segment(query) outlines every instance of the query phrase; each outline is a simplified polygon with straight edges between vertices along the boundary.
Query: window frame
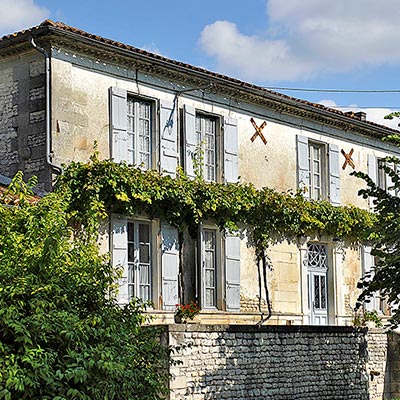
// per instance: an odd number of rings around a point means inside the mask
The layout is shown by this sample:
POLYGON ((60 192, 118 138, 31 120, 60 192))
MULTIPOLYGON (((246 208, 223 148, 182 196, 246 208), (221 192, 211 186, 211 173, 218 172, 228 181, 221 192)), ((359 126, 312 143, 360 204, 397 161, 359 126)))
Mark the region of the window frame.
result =
POLYGON ((137 167, 143 170, 155 169, 158 161, 156 158, 157 140, 158 135, 157 122, 157 105, 158 103, 156 99, 151 97, 139 95, 128 91, 126 99, 127 115, 126 114, 127 122, 127 128, 126 128, 128 152, 128 163, 137 167), (140 103, 146 103, 149 107, 149 115, 148 120, 150 125, 149 128, 149 160, 148 167, 136 162, 140 157, 139 146, 139 130, 137 129, 139 126, 139 118, 137 117, 140 103), (129 118, 131 115, 129 112, 129 103, 133 100, 135 112, 134 116, 135 120, 134 125, 137 131, 133 132, 130 129, 129 118), (133 157, 129 157, 129 152, 133 153, 133 157), (131 141, 132 136, 134 136, 134 141, 131 141))
POLYGON ((329 171, 328 164, 328 160, 327 145, 328 144, 312 140, 308 140, 308 156, 309 178, 309 198, 313 200, 324 200, 328 198, 329 191, 328 182, 329 171), (320 172, 319 176, 320 180, 320 195, 318 196, 315 192, 316 188, 314 184, 314 178, 313 180, 315 174, 314 169, 314 149, 318 149, 320 154, 320 158, 318 161, 320 165, 320 172))
POLYGON ((221 311, 223 308, 223 300, 222 302, 224 292, 223 289, 225 281, 223 266, 224 266, 223 259, 223 236, 219 229, 215 225, 208 224, 200 226, 199 246, 198 262, 200 263, 199 274, 199 291, 201 308, 210 311, 221 311), (205 245, 205 232, 212 232, 214 235, 214 255, 213 257, 215 265, 214 270, 214 284, 213 289, 215 290, 214 299, 214 305, 206 304, 207 295, 206 297, 206 268, 205 245))
POLYGON ((206 182, 222 182, 222 161, 223 157, 221 152, 223 147, 221 141, 221 116, 216 114, 206 112, 195 108, 194 124, 195 124, 194 128, 196 139, 196 152, 200 151, 202 162, 200 166, 201 170, 201 175, 206 182), (207 120, 213 122, 215 130, 214 135, 214 176, 212 180, 206 175, 207 155, 207 151, 205 137, 207 133, 204 126, 207 120), (198 135, 198 119, 200 119, 201 126, 200 133, 200 138, 198 135))
POLYGON ((382 189, 397 197, 400 197, 400 190, 396 188, 388 189, 389 187, 393 185, 392 179, 389 174, 385 172, 384 167, 386 166, 393 169, 398 175, 400 171, 400 165, 398 164, 385 162, 385 158, 377 158, 376 166, 377 172, 377 186, 382 189))
POLYGON ((145 220, 127 219, 127 250, 128 278, 127 282, 128 288, 128 295, 129 299, 135 297, 145 302, 151 301, 153 297, 153 283, 152 285, 153 275, 154 261, 152 256, 154 244, 152 238, 152 231, 151 222, 145 220), (148 286, 148 294, 146 299, 143 298, 141 291, 142 291, 141 286, 143 286, 140 281, 141 272, 140 270, 141 264, 148 264, 148 274, 146 286, 148 286), (141 234, 140 230, 140 226, 148 226, 148 242, 144 243, 140 239, 141 234), (148 245, 148 262, 142 262, 141 257, 141 245, 148 245), (133 241, 130 240, 130 226, 133 226, 134 236, 133 241), (133 246, 133 260, 130 260, 130 246, 133 246), (134 269, 133 274, 130 273, 131 267, 134 269), (129 278, 133 275, 133 281, 129 278))

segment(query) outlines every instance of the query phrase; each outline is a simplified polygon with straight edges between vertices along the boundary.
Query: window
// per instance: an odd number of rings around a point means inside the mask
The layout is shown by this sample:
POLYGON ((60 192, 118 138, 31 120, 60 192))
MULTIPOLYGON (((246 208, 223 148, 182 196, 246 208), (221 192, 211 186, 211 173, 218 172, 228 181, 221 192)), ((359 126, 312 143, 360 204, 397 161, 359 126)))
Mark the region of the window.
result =
POLYGON ((340 205, 340 177, 339 154, 339 146, 335 144, 329 144, 311 141, 308 137, 297 135, 297 176, 298 188, 304 190, 304 196, 313 200, 329 199, 332 205, 340 205))
POLYGON ((216 278, 217 268, 217 259, 216 236, 216 231, 207 229, 203 229, 203 234, 204 257, 203 264, 203 299, 204 297, 203 306, 205 308, 213 308, 217 306, 217 300, 216 296, 217 292, 216 278))
MULTIPOLYGON (((153 158, 153 143, 155 139, 155 125, 154 117, 155 101, 150 100, 129 95, 125 89, 116 87, 110 87, 110 148, 111 156, 115 162, 124 162, 135 165, 144 169, 150 169, 156 164, 153 158)), ((166 113, 164 108, 159 122, 166 124, 164 120, 166 113)), ((168 135, 168 141, 174 144, 169 138, 173 138, 173 134, 168 135)))
POLYGON ((199 254, 200 266, 199 270, 200 281, 198 286, 200 295, 200 303, 202 308, 214 310, 219 309, 236 312, 240 311, 240 249, 241 241, 240 236, 224 234, 214 227, 206 226, 201 229, 199 244, 199 254))
POLYGON ((325 146, 314 142, 309 142, 309 163, 310 179, 309 192, 310 198, 316 200, 320 200, 326 198, 326 177, 325 146))
POLYGON ((398 174, 399 170, 399 168, 398 164, 390 163, 384 161, 386 160, 382 159, 378 159, 378 164, 377 185, 382 189, 387 191, 391 194, 395 196, 399 196, 399 189, 391 187, 395 184, 394 183, 391 177, 387 174, 383 168, 385 166, 386 166, 392 169, 398 174))
POLYGON ((127 140, 128 162, 130 164, 138 165, 139 166, 146 170, 151 168, 151 150, 152 113, 152 106, 151 102, 127 96, 127 140))
POLYGON ((184 170, 188 177, 193 178, 199 175, 209 182, 222 182, 229 183, 238 181, 238 137, 237 120, 230 117, 225 117, 208 114, 202 111, 198 111, 193 107, 185 104, 182 111, 182 159, 184 170))
POLYGON ((196 114, 196 127, 195 125, 197 149, 199 152, 198 156, 199 163, 198 167, 202 175, 206 181, 216 181, 217 153, 216 139, 217 135, 216 132, 217 122, 216 118, 211 117, 200 114, 196 114))
POLYGON ((150 231, 150 227, 149 223, 134 221, 136 222, 128 222, 128 238, 127 242, 128 258, 128 294, 129 298, 136 297, 144 301, 150 301, 151 297, 151 254, 150 231))
POLYGON ((111 237, 112 251, 112 260, 113 266, 122 272, 119 284, 118 298, 119 302, 123 304, 127 303, 134 297, 140 298, 143 301, 149 301, 153 299, 152 286, 152 275, 153 263, 152 246, 153 240, 152 235, 151 222, 144 220, 127 220, 125 216, 113 215, 112 220, 112 233, 111 237))
MULTIPOLYGON (((386 297, 381 295, 379 292, 374 292, 365 302, 365 310, 370 311, 376 311, 382 315, 390 315, 390 308, 386 297)), ((367 246, 363 246, 362 250, 363 260, 363 276, 368 280, 372 280, 374 276, 375 272, 376 259, 371 253, 371 247, 367 246)))

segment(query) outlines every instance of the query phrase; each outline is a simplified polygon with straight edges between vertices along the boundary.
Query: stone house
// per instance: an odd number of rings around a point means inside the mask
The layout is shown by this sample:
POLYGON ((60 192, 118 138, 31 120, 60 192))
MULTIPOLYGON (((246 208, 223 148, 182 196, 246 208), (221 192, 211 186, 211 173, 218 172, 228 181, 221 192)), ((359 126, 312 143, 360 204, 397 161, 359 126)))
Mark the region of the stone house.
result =
MULTIPOLYGON (((335 205, 354 205, 368 210, 368 201, 357 195, 365 183, 349 174, 354 168, 367 173, 382 186, 390 184, 378 166, 383 156, 400 154, 394 145, 380 140, 396 131, 368 121, 364 113, 345 113, 291 97, 85 32, 61 23, 45 21, 38 26, 0 38, 0 173, 11 178, 18 170, 38 176, 41 190, 51 190, 53 176, 61 171, 61 165, 73 161, 86 161, 94 151, 95 143, 102 158, 111 158, 174 176, 179 165, 190 178, 194 175, 193 154, 200 147, 204 153, 201 170, 206 182, 251 182, 258 188, 266 186, 281 192, 306 188, 305 195, 313 199, 326 199, 335 205)), ((145 214, 129 218, 122 215, 111 215, 108 233, 102 240, 104 251, 110 251, 113 262, 126 268, 120 289, 121 304, 133 296, 153 301, 155 320, 162 323, 172 322, 176 303, 195 297, 203 309, 197 320, 202 323, 252 324, 259 321, 257 273, 252 249, 238 237, 226 235, 211 224, 203 224, 198 240, 191 242, 185 254, 185 286, 188 291, 183 299, 178 298, 178 273, 179 255, 176 230, 162 221, 150 220, 145 214)), ((353 249, 337 242, 331 237, 304 238, 298 243, 281 243, 271 249, 269 255, 274 267, 270 274, 270 288, 273 311, 271 322, 277 324, 351 325, 353 309, 358 294, 356 286, 361 276, 374 265, 368 248, 353 249)), ((383 313, 387 312, 384 302, 377 296, 369 306, 383 313)))

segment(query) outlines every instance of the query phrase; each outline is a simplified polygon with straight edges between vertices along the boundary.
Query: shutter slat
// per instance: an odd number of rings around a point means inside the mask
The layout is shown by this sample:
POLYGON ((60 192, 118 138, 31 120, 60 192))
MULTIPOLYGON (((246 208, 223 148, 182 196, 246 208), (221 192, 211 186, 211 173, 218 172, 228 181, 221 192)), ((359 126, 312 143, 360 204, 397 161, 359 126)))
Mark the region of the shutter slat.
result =
POLYGON ((238 181, 238 137, 237 120, 229 117, 224 119, 224 175, 225 183, 234 183, 238 181))
MULTIPOLYGON (((369 246, 363 246, 362 250, 363 258, 363 273, 365 277, 368 274, 370 274, 368 280, 371 280, 373 276, 374 260, 373 256, 371 254, 371 247, 369 246)), ((365 309, 368 311, 372 311, 377 308, 376 307, 376 299, 374 295, 369 298, 369 302, 365 302, 365 309)))
POLYGON ((161 230, 162 238, 162 287, 163 309, 166 310, 175 310, 175 306, 179 303, 178 286, 179 264, 179 238, 177 229, 166 224, 162 224, 161 230))
POLYGON ((337 145, 331 144, 329 146, 329 188, 330 200, 333 205, 340 205, 340 177, 339 154, 339 148, 337 145))
POLYGON ((127 133, 127 91, 123 89, 115 87, 110 87, 110 118, 111 140, 111 156, 116 163, 123 161, 129 162, 128 158, 127 133))
POLYGON ((240 237, 236 236, 226 236, 225 241, 225 257, 226 279, 226 307, 227 311, 233 311, 237 312, 240 311, 240 246, 241 242, 240 237))
POLYGON ((178 163, 177 136, 176 109, 173 102, 162 100, 160 102, 160 129, 161 139, 160 143, 161 147, 160 161, 161 171, 166 173, 174 177, 176 176, 176 171, 178 163))
POLYGON ((197 145, 196 139, 195 124, 195 110, 192 106, 184 105, 183 111, 184 117, 183 119, 184 123, 184 160, 185 164, 184 167, 186 175, 191 178, 195 177, 194 167, 193 160, 197 145))
POLYGON ((122 275, 119 281, 118 303, 122 304, 126 304, 129 302, 128 285, 128 271, 127 248, 127 219, 121 216, 113 215, 111 219, 112 237, 111 235, 112 263, 114 268, 122 269, 122 275))
MULTIPOLYGON (((368 164, 368 175, 375 184, 378 185, 378 174, 377 161, 376 157, 370 154, 369 153, 367 162, 368 164)), ((371 209, 374 207, 373 203, 373 199, 372 197, 368 197, 368 202, 371 209)))
POLYGON ((297 135, 297 154, 298 188, 307 190, 303 193, 304 197, 308 198, 310 197, 310 193, 309 189, 310 185, 309 159, 308 137, 297 135))

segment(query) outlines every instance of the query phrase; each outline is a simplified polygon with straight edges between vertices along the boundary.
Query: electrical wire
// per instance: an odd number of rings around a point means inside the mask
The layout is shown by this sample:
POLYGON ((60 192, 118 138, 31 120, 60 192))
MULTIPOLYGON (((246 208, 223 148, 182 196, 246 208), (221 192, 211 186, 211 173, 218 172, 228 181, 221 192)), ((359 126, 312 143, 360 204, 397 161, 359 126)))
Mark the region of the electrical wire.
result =
POLYGON ((296 91, 309 92, 313 92, 336 93, 400 93, 400 89, 343 89, 328 89, 306 88, 295 88, 285 87, 267 86, 263 86, 263 88, 273 90, 296 91))

